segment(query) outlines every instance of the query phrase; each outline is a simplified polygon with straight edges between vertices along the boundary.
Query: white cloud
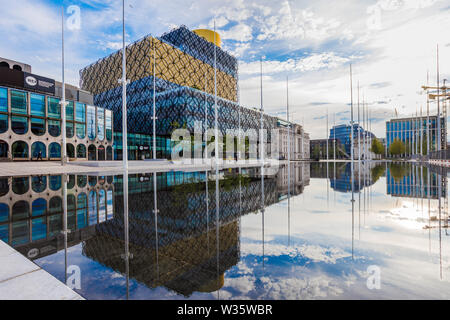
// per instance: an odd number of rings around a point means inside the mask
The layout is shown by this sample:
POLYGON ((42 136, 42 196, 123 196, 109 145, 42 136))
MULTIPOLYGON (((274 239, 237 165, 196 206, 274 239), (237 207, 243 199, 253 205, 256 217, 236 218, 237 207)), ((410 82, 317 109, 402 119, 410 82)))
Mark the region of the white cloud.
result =
POLYGON ((243 24, 239 24, 227 30, 217 31, 221 34, 221 38, 225 40, 234 40, 238 41, 243 42, 251 41, 253 38, 252 33, 252 29, 249 25, 243 24))

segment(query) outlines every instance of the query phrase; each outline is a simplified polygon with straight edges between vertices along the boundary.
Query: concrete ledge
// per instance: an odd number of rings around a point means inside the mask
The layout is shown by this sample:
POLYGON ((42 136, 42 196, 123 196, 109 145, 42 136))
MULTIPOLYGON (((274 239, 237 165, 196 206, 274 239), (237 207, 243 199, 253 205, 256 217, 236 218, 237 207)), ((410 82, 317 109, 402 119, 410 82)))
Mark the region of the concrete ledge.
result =
POLYGON ((0 300, 85 300, 81 296, 44 270, 29 260, 7 244, 1 241, 0 242, 0 300))

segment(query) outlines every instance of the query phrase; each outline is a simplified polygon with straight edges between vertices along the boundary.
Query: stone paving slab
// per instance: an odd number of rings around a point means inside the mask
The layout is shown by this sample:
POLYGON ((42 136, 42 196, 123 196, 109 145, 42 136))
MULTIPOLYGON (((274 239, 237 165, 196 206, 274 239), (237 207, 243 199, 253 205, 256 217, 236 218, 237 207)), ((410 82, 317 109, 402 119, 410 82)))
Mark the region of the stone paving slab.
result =
POLYGON ((44 270, 29 260, 7 244, 0 240, 0 300, 84 300, 81 296, 44 270))

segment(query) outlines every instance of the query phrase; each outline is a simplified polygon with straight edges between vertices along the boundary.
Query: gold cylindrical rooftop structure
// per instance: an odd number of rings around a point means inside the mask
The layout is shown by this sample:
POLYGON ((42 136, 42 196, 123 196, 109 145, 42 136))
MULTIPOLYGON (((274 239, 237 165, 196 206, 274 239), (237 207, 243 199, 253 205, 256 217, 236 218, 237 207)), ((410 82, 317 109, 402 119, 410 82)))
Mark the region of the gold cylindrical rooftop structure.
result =
POLYGON ((202 37, 208 41, 215 44, 216 46, 221 47, 221 39, 219 34, 218 33, 208 29, 197 29, 192 31, 201 37, 202 37), (214 34, 215 36, 215 42, 214 39, 214 34))

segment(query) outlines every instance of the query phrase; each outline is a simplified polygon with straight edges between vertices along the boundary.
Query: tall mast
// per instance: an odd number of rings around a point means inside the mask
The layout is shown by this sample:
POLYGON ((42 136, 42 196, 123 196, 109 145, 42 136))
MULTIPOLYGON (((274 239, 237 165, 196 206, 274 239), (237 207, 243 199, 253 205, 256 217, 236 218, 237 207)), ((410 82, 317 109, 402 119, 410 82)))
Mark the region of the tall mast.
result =
POLYGON ((127 138, 127 98, 126 100, 127 92, 126 87, 127 83, 126 74, 126 58, 125 35, 125 6, 124 4, 125 0, 122 1, 123 7, 123 16, 122 14, 123 22, 123 32, 122 37, 123 35, 122 59, 122 78, 120 81, 122 84, 122 132, 123 154, 123 165, 124 169, 128 169, 128 161, 127 138))
POLYGON ((65 165, 67 156, 66 129, 66 108, 65 85, 65 57, 64 50, 65 52, 64 41, 64 8, 63 6, 61 11, 62 15, 61 27, 62 35, 61 33, 62 55, 62 100, 60 104, 61 105, 62 127, 62 144, 61 165, 63 166, 65 165))

